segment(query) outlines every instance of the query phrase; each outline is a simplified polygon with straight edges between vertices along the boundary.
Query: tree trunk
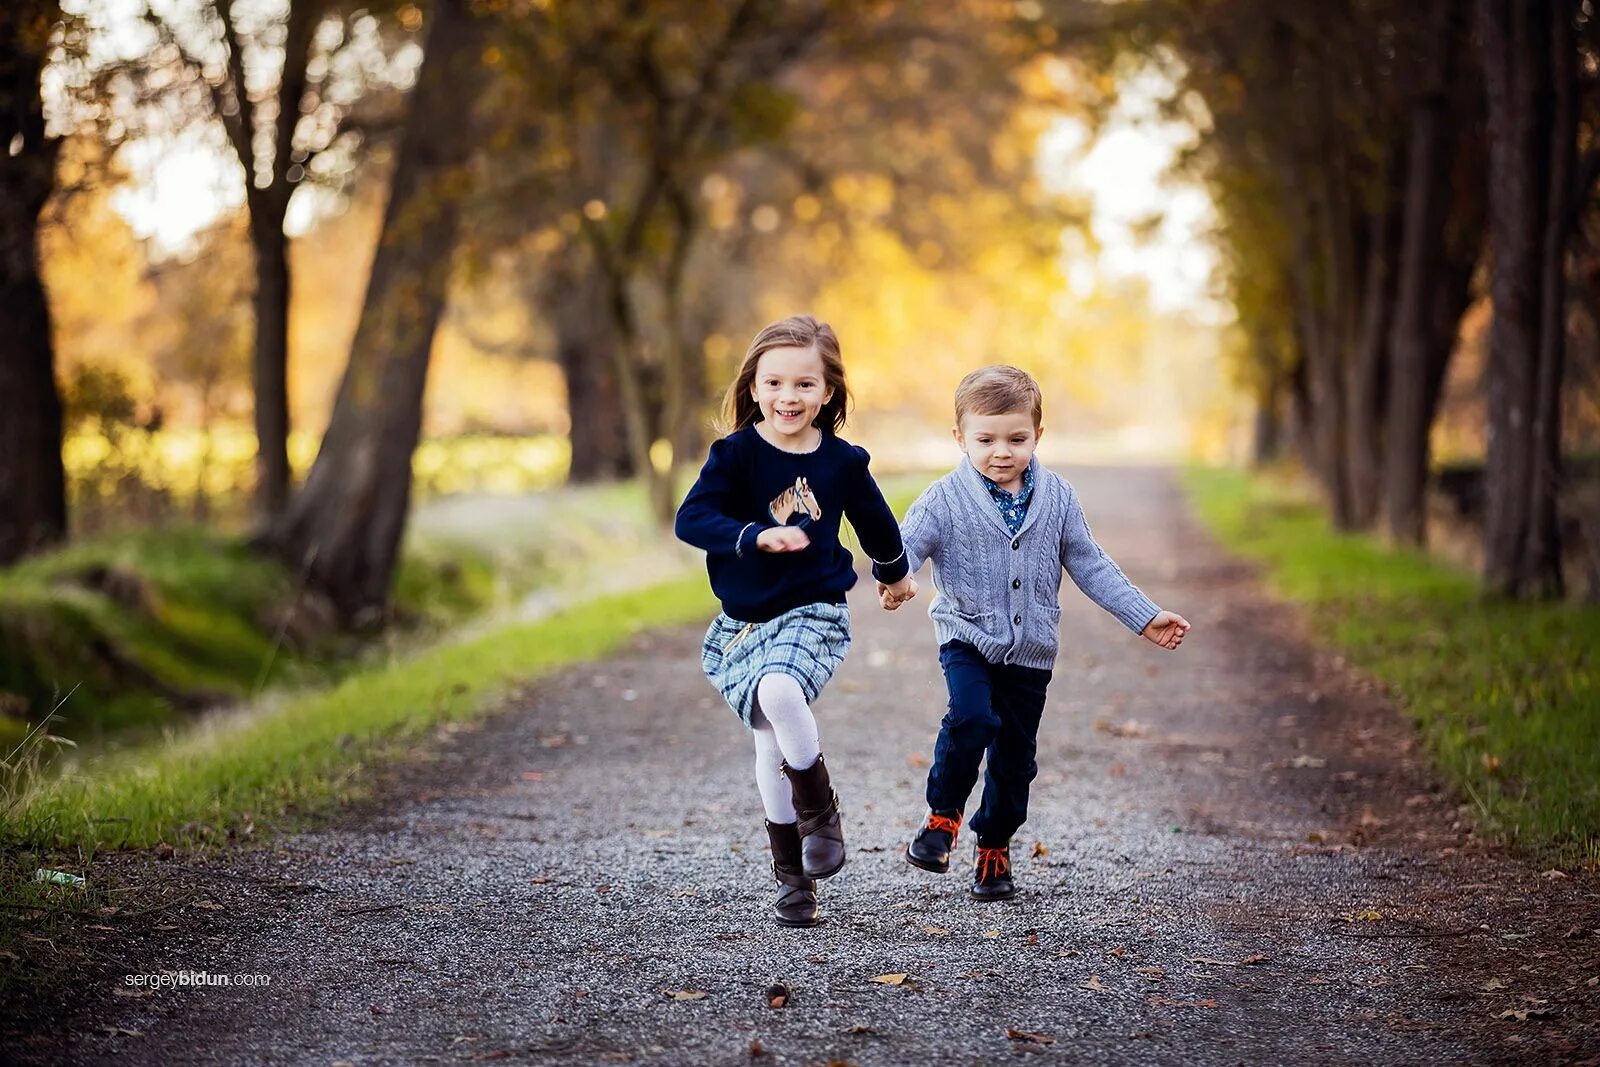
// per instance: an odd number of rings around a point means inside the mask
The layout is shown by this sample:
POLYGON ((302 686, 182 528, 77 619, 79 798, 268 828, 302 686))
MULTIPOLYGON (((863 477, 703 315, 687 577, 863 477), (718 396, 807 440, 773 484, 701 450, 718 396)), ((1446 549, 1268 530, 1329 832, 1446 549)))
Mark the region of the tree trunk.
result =
POLYGON ((1350 527, 1368 530, 1376 521, 1380 506, 1389 361, 1389 337, 1394 301, 1393 282, 1397 212, 1383 209, 1370 217, 1372 232, 1362 290, 1359 333, 1349 370, 1346 418, 1346 442, 1347 484, 1350 497, 1350 527))
POLYGON ((1451 141, 1455 135, 1448 92, 1459 35, 1451 31, 1453 0, 1434 0, 1433 22, 1437 47, 1428 49, 1422 87, 1409 116, 1403 225, 1391 359, 1384 492, 1386 528, 1392 541, 1420 546, 1425 538, 1425 496, 1433 406, 1428 399, 1431 354, 1439 348, 1433 329, 1431 287, 1439 276, 1444 244, 1451 141))
POLYGON ((277 554, 302 572, 307 583, 328 595, 346 625, 366 625, 383 615, 409 510, 413 453, 420 434, 426 378, 435 330, 446 301, 451 259, 473 143, 471 116, 486 80, 482 60, 487 20, 471 16, 462 0, 440 0, 431 9, 433 22, 395 168, 390 198, 351 355, 319 453, 303 489, 263 539, 277 554))
POLYGON ((1480 0, 1478 11, 1484 60, 1489 126, 1488 210, 1492 253, 1491 291, 1494 307, 1488 356, 1489 440, 1486 480, 1487 512, 1484 539, 1484 580, 1491 594, 1529 598, 1554 595, 1562 588, 1555 516, 1559 408, 1547 403, 1551 391, 1558 388, 1563 347, 1561 270, 1566 236, 1563 189, 1570 178, 1572 108, 1557 99, 1570 92, 1570 12, 1568 0, 1480 0))
MULTIPOLYGON (((291 286, 287 238, 283 231, 283 212, 264 205, 252 207, 250 231, 255 256, 256 286, 253 300, 255 325, 252 373, 257 456, 256 510, 264 522, 282 513, 288 502, 292 475, 289 464, 287 440, 290 426, 288 396, 288 326, 291 286)), ((252 201, 270 199, 263 195, 250 197, 252 201)))
POLYGON ((580 268, 576 277, 558 294, 555 312, 558 356, 566 385, 571 459, 568 480, 574 484, 628 478, 633 472, 618 410, 620 399, 615 373, 610 322, 604 306, 605 295, 602 284, 593 270, 580 268))
POLYGON ((51 31, 60 15, 59 4, 30 2, 0 7, 0 308, 5 308, 6 328, 0 331, 0 564, 8 563, 35 549, 64 539, 66 532, 65 478, 61 456, 62 410, 55 376, 49 308, 39 271, 38 218, 54 187, 58 142, 46 137, 40 83, 51 31))

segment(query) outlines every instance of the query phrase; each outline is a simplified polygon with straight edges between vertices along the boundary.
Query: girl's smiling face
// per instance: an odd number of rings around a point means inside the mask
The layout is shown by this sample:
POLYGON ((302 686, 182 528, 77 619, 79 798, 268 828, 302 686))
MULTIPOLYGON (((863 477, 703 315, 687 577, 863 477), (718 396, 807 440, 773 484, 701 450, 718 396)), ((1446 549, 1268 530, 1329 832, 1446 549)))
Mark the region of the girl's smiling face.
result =
POLYGON ((812 439, 813 423, 824 405, 832 398, 833 391, 826 383, 823 359, 812 347, 790 347, 771 348, 760 356, 750 393, 763 415, 760 427, 773 443, 786 448, 805 448, 812 439))

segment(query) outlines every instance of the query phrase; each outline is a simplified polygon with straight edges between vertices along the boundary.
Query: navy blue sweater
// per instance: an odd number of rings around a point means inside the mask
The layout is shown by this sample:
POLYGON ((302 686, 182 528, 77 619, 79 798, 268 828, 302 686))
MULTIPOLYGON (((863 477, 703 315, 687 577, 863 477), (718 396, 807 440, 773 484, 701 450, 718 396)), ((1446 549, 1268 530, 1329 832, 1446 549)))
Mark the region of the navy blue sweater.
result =
POLYGON ((892 584, 908 572, 898 524, 868 469, 868 452, 826 432, 815 451, 795 454, 772 446, 751 425, 713 443, 706 464, 676 514, 676 537, 706 551, 710 583, 726 614, 742 622, 762 622, 809 603, 843 603, 856 578, 851 555, 838 540, 842 516, 849 519, 878 579, 892 584), (799 552, 768 553, 756 546, 761 530, 784 525, 802 527, 811 543, 799 552))

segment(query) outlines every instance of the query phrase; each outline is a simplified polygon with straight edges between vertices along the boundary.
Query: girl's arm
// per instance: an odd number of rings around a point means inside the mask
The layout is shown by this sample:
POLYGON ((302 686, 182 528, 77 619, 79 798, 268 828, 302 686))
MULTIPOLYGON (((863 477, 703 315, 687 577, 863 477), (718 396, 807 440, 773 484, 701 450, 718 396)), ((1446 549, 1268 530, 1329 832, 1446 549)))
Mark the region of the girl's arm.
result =
POLYGON ((1093 538, 1075 490, 1063 480, 1061 484, 1069 494, 1061 548, 1061 562, 1074 582, 1083 593, 1138 635, 1159 613, 1158 607, 1130 582, 1114 561, 1109 557, 1093 538))
POLYGON ((771 524, 767 522, 743 522, 729 515, 739 497, 743 481, 735 448, 724 438, 711 444, 708 457, 695 483, 678 509, 675 522, 675 534, 681 540, 711 554, 730 554, 742 556, 757 551, 756 540, 760 532, 771 524))
POLYGON ((870 454, 858 446, 852 446, 860 462, 860 471, 855 490, 845 501, 845 514, 859 538, 863 550, 873 562, 873 575, 880 583, 893 584, 908 575, 907 561, 899 525, 869 470, 870 454))

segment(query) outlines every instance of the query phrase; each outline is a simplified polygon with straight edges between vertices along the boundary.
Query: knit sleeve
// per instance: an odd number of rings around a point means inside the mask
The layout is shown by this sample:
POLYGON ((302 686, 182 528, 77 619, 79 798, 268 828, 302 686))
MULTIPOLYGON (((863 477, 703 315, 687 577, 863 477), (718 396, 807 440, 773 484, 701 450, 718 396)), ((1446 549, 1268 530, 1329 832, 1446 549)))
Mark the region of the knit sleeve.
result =
POLYGON ((846 500, 845 515, 856 532, 863 550, 873 563, 873 575, 879 581, 892 584, 907 575, 907 563, 899 525, 869 469, 870 457, 866 450, 857 446, 851 446, 859 465, 857 476, 853 479, 854 488, 846 500))
POLYGON ((731 515, 745 489, 744 478, 737 448, 728 438, 715 441, 696 481, 678 509, 675 522, 675 534, 681 540, 710 554, 743 555, 756 551, 756 536, 771 523, 741 522, 731 515))
POLYGON ((910 507, 901 526, 909 573, 916 573, 942 539, 944 508, 940 485, 937 481, 923 491, 910 507))
POLYGON ((1062 480, 1067 496, 1067 511, 1061 545, 1061 562, 1073 581, 1084 594, 1136 634, 1140 633, 1159 612, 1159 608, 1133 584, 1093 538, 1075 490, 1062 480))

